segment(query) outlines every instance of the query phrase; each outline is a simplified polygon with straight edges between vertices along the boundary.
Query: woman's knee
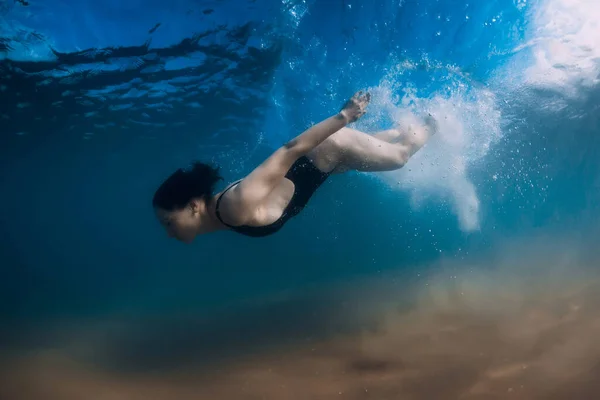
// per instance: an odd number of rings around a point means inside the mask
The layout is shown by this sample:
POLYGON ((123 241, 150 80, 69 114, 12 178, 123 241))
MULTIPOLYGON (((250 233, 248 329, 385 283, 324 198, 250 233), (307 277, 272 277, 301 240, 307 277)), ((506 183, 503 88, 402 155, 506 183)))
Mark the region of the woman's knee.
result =
POLYGON ((335 169, 342 159, 342 155, 340 149, 341 145, 336 137, 334 137, 336 133, 328 138, 313 150, 308 155, 317 168, 325 172, 329 172, 335 169))
POLYGON ((408 148, 406 146, 402 145, 396 145, 398 149, 397 150, 394 155, 394 162, 397 166, 398 168, 402 168, 408 161, 410 157, 410 153, 408 148))
POLYGON ((334 160, 341 161, 346 153, 352 150, 353 143, 349 135, 345 134, 345 133, 342 129, 331 136, 323 142, 320 146, 323 153, 327 153, 329 159, 334 160))

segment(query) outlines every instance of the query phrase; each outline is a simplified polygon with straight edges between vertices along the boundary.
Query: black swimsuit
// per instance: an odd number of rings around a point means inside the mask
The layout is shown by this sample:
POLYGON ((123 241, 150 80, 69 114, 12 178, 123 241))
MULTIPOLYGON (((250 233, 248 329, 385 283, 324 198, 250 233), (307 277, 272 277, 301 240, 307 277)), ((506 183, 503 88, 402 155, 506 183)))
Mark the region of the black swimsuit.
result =
POLYGON ((306 157, 301 157, 292 166, 288 171, 285 177, 293 182, 295 186, 294 194, 279 219, 269 225, 261 226, 250 226, 246 225, 238 226, 233 226, 226 223, 222 220, 219 210, 219 205, 223 195, 240 181, 229 186, 219 197, 216 204, 216 215, 219 220, 234 231, 241 234, 254 237, 261 237, 273 234, 280 230, 288 220, 297 215, 306 205, 313 194, 326 180, 330 174, 321 171, 306 157))

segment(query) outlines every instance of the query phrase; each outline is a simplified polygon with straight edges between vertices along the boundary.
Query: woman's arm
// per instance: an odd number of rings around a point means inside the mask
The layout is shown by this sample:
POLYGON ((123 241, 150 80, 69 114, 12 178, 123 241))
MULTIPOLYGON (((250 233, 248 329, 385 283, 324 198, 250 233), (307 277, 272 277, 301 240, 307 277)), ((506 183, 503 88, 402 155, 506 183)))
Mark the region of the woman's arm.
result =
POLYGON ((363 94, 360 90, 350 99, 346 102, 339 113, 324 120, 308 129, 287 143, 278 150, 288 151, 293 160, 285 170, 284 175, 294 162, 299 158, 307 154, 315 148, 334 133, 338 131, 349 123, 354 122, 364 114, 367 105, 370 100, 370 93, 363 94))
POLYGON ((307 154, 333 134, 348 124, 355 121, 363 115, 370 100, 370 94, 359 91, 345 103, 341 111, 337 114, 328 118, 306 130, 277 150, 237 185, 229 191, 231 195, 230 199, 238 206, 242 205, 250 207, 260 204, 280 182, 297 159, 307 154))

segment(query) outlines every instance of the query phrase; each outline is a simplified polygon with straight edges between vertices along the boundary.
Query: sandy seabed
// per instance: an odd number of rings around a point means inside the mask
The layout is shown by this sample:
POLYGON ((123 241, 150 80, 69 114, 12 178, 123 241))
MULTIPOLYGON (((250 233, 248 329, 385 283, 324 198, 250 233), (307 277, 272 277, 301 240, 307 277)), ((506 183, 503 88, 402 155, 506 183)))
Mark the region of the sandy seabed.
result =
POLYGON ((418 275, 415 271, 357 280, 332 288, 310 289, 301 294, 287 294, 252 304, 243 312, 233 312, 219 319, 196 321, 193 316, 135 321, 127 318, 87 321, 54 322, 18 335, 20 340, 3 349, 0 364, 0 398, 10 400, 71 400, 304 399, 430 399, 599 399, 600 391, 600 271, 589 252, 584 256, 577 243, 540 238, 528 242, 517 241, 476 262, 443 262, 418 275))

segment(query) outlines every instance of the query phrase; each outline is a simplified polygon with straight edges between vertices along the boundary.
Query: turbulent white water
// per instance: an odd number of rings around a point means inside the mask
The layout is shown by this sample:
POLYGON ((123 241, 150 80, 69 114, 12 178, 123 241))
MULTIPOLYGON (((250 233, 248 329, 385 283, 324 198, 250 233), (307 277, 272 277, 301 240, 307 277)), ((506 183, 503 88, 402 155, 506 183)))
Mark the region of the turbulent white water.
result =
POLYGON ((532 56, 532 63, 524 71, 523 79, 525 84, 556 91, 571 99, 579 97, 581 89, 596 87, 600 80, 600 40, 600 3, 596 0, 539 0, 531 10, 531 18, 533 27, 531 38, 523 47, 530 49, 532 56))
POLYGON ((439 120, 439 133, 400 170, 378 174, 385 182, 400 190, 410 192, 415 210, 427 202, 435 204, 448 199, 461 229, 467 232, 477 230, 481 223, 479 195, 468 174, 468 167, 485 157, 491 147, 504 136, 502 105, 495 93, 512 94, 517 99, 524 91, 528 93, 526 106, 533 111, 562 109, 570 101, 583 98, 586 90, 596 87, 600 79, 600 41, 600 3, 593 0, 541 0, 531 5, 528 17, 530 21, 527 42, 515 49, 513 60, 496 71, 487 86, 475 85, 455 68, 424 63, 431 69, 445 68, 447 77, 442 90, 426 97, 419 98, 414 84, 406 86, 405 73, 416 68, 412 62, 401 62, 383 79, 378 87, 372 89, 375 95, 371 114, 359 125, 371 132, 376 120, 383 117, 398 122, 415 123, 418 117, 429 111, 439 120), (557 95, 542 99, 529 89, 543 89, 557 95))
POLYGON ((500 120, 501 116, 493 93, 484 88, 477 88, 468 82, 457 69, 446 66, 432 66, 433 69, 444 69, 447 76, 443 91, 426 98, 419 98, 414 84, 407 84, 403 75, 408 71, 415 70, 416 64, 404 62, 396 66, 382 81, 378 87, 372 88, 373 100, 370 112, 357 126, 371 133, 381 120, 392 120, 401 127, 410 124, 419 124, 422 116, 428 112, 437 117, 439 130, 423 149, 415 154, 404 168, 395 171, 378 173, 382 179, 397 189, 410 192, 413 206, 416 210, 428 201, 438 202, 442 199, 447 199, 456 215, 460 226, 465 231, 478 230, 480 221, 479 215, 480 203, 476 189, 469 178, 467 167, 487 154, 491 145, 501 138, 500 120))

